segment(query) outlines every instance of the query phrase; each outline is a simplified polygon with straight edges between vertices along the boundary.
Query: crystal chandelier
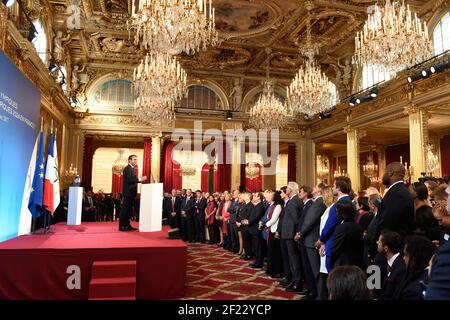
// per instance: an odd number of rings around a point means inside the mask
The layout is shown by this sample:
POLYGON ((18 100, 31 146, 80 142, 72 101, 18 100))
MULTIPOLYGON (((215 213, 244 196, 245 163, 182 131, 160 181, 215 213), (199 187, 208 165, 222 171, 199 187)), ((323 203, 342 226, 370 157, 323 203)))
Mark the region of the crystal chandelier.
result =
POLYGON ((263 92, 253 107, 251 107, 249 117, 249 125, 256 129, 272 129, 281 128, 286 125, 287 115, 287 111, 283 103, 274 95, 274 91, 273 89, 274 85, 273 81, 269 79, 268 69, 267 71, 267 79, 263 83, 263 92))
POLYGON ((361 65, 370 64, 379 66, 390 72, 397 72, 410 67, 427 59, 431 56, 431 42, 428 37, 428 32, 426 24, 419 19, 416 13, 412 14, 407 4, 406 8, 404 2, 392 2, 387 0, 382 8, 375 4, 373 12, 369 15, 364 27, 363 31, 357 33, 355 40, 355 50, 354 61, 361 65))
POLYGON ((372 155, 372 151, 370 151, 368 158, 368 162, 364 165, 363 166, 363 174, 372 181, 373 179, 378 178, 378 165, 377 165, 373 162, 372 155))
POLYGON ((129 150, 127 149, 121 149, 118 151, 118 155, 117 157, 114 161, 112 167, 113 174, 118 175, 116 176, 121 176, 123 173, 124 168, 128 165, 128 162, 127 153, 129 153, 129 150))
POLYGON ((150 51, 134 71, 135 109, 134 117, 142 122, 151 123, 161 120, 169 120, 175 117, 174 110, 175 104, 187 94, 187 74, 176 59, 169 54, 152 51, 150 51))
POLYGON ((348 177, 348 174, 344 168, 342 171, 339 165, 338 170, 335 170, 333 175, 334 177, 335 178, 340 176, 344 176, 348 177))
POLYGON ((307 30, 307 44, 300 48, 300 53, 307 58, 305 63, 301 66, 292 82, 287 88, 287 99, 290 109, 294 112, 304 114, 309 117, 311 117, 319 113, 327 111, 332 108, 337 101, 336 92, 334 85, 321 70, 314 59, 314 55, 318 53, 318 45, 311 42, 311 28, 309 15, 308 13, 307 30))
POLYGON ((73 163, 71 163, 69 169, 65 171, 65 172, 63 176, 63 180, 67 183, 68 183, 72 182, 77 175, 78 175, 77 168, 73 166, 73 163))
POLYGON ((218 33, 215 27, 215 10, 212 6, 210 0, 208 5, 206 0, 138 0, 138 5, 133 1, 131 20, 128 28, 136 30, 135 44, 138 45, 140 41, 145 49, 157 50, 163 52, 168 52, 171 54, 178 54, 184 52, 190 55, 207 48, 207 45, 216 45, 218 42, 218 33))
POLYGON ((325 180, 326 176, 328 176, 329 172, 328 158, 324 156, 320 155, 318 155, 316 161, 316 171, 317 175, 322 181, 325 180))

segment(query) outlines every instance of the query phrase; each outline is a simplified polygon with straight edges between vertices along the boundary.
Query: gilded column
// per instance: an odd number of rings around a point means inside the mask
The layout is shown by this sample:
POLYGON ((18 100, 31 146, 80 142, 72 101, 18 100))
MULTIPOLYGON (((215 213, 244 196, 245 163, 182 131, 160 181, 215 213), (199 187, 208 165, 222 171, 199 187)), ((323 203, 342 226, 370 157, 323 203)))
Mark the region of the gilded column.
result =
POLYGON ((299 186, 304 185, 313 186, 315 182, 314 178, 315 174, 315 145, 311 139, 307 137, 303 137, 298 140, 295 144, 296 148, 296 168, 297 182, 299 186))
POLYGON ((349 125, 345 130, 347 137, 347 169, 350 180, 351 178, 352 189, 357 193, 360 189, 360 172, 359 149, 359 133, 357 129, 351 128, 349 125))
POLYGON ((241 155, 241 146, 240 139, 236 137, 233 139, 232 150, 232 154, 231 175, 231 188, 232 190, 237 189, 239 189, 240 181, 240 177, 241 155))
MULTIPOLYGON (((160 182, 160 176, 161 154, 161 134, 153 136, 152 137, 152 144, 151 165, 151 174, 154 180, 154 182, 160 182)), ((152 177, 148 177, 149 180, 152 177)))
POLYGON ((384 173, 386 166, 385 149, 386 149, 384 145, 377 145, 376 147, 376 151, 378 155, 378 164, 377 164, 379 169, 378 176, 381 178, 384 173))

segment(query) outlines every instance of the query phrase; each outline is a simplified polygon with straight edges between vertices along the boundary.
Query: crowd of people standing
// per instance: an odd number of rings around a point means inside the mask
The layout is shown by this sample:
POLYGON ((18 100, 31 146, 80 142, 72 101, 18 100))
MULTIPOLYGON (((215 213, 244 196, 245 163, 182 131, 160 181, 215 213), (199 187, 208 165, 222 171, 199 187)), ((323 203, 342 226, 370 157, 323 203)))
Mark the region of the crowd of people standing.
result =
POLYGON ((183 241, 191 243, 196 242, 218 245, 248 261, 251 268, 264 269, 268 277, 275 279, 289 292, 298 292, 305 299, 402 299, 445 298, 450 299, 450 277, 448 272, 450 265, 450 207, 447 203, 450 190, 446 181, 425 180, 408 185, 404 183, 405 169, 401 163, 392 163, 387 166, 383 178, 383 183, 387 188, 383 195, 375 186, 357 194, 352 190, 351 181, 347 176, 336 177, 331 186, 320 183, 313 187, 290 182, 279 190, 266 190, 262 192, 242 192, 238 190, 215 193, 187 190, 172 190, 171 194, 164 194, 163 213, 172 228, 179 228, 183 241), (374 270, 374 265, 378 271, 380 285, 368 286, 366 270, 374 270))

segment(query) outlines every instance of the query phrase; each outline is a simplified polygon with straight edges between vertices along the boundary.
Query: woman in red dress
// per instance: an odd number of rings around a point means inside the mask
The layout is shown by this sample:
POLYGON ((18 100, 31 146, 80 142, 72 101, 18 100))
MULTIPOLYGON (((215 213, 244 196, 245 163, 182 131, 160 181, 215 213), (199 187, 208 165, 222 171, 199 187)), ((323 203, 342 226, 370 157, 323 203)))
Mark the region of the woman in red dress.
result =
POLYGON ((213 195, 208 196, 208 201, 205 213, 205 218, 207 226, 208 231, 209 239, 208 243, 210 244, 214 243, 214 223, 215 215, 217 208, 217 204, 215 200, 213 195))

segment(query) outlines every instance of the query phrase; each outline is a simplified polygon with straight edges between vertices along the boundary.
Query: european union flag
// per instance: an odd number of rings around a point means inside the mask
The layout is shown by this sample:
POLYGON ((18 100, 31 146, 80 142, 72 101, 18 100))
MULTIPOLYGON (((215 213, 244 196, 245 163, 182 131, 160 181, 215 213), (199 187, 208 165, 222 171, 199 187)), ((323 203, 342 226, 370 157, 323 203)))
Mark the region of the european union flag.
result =
POLYGON ((44 175, 44 169, 45 171, 44 162, 44 140, 43 133, 41 130, 39 140, 38 155, 36 159, 36 163, 32 186, 30 194, 29 202, 28 207, 31 213, 34 218, 38 217, 44 213, 43 204, 43 197, 44 175))

